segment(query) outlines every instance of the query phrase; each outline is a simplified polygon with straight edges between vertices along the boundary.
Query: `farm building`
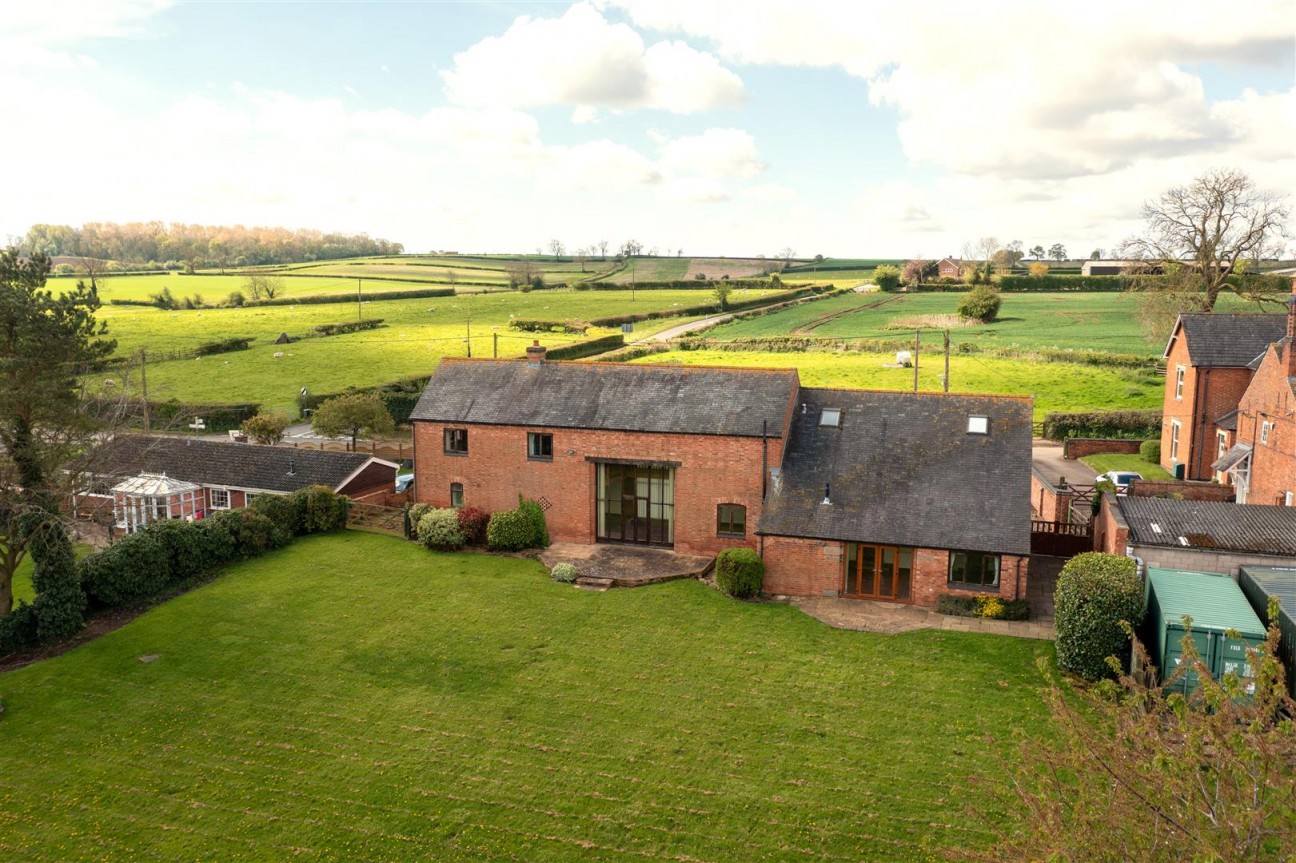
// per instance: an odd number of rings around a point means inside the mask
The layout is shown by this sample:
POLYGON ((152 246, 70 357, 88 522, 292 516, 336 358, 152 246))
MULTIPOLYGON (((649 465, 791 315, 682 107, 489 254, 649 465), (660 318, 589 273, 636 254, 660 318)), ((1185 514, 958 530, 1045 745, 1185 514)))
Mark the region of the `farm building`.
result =
POLYGON ((1147 566, 1225 574, 1236 578, 1242 565, 1289 566, 1296 564, 1296 508, 1264 505, 1241 505, 1227 502, 1180 500, 1164 498, 1107 495, 1103 497, 1094 528, 1095 548, 1100 551, 1137 557, 1147 566))
POLYGON ((1213 464, 1239 440, 1236 433, 1236 411, 1255 373, 1254 364, 1272 343, 1284 337, 1288 325, 1285 315, 1209 314, 1180 314, 1162 356, 1167 364, 1167 381, 1163 401, 1163 423, 1161 439, 1161 463, 1180 479, 1209 480, 1221 477, 1213 464))
POLYGON ((854 596, 931 605, 939 592, 989 592, 1016 599, 1025 596, 1029 548, 1030 400, 1016 397, 889 393, 802 388, 796 371, 550 362, 536 345, 524 361, 443 359, 414 411, 415 499, 440 507, 470 505, 492 511, 515 507, 520 493, 542 504, 553 539, 566 542, 644 544, 707 557, 734 545, 755 548, 767 559, 766 588, 769 593, 854 596))
POLYGON ((262 494, 283 495, 318 484, 358 500, 392 491, 398 464, 361 453, 335 452, 229 443, 199 439, 129 434, 117 436, 88 462, 80 466, 88 492, 78 495, 73 508, 79 513, 112 507, 116 529, 129 533, 157 519, 202 518, 208 511, 243 508, 254 496, 262 494))

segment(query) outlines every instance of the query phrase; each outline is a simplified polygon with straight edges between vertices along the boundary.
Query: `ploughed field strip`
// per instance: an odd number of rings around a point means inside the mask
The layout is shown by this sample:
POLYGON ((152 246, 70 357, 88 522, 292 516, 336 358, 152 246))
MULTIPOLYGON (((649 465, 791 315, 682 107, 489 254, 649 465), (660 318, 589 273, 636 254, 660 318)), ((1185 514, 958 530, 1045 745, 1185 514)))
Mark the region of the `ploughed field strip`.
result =
POLYGON ((785 605, 736 602, 695 581, 677 581, 632 591, 589 592, 553 583, 536 562, 474 554, 437 555, 391 537, 349 533, 307 540, 242 566, 76 651, 0 676, 7 711, 0 719, 0 858, 9 861, 232 859, 405 860, 924 860, 943 846, 985 844, 989 833, 963 807, 986 793, 967 782, 971 774, 1003 775, 1016 752, 1011 733, 1048 734, 1035 660, 1052 646, 1029 640, 933 631, 891 636, 833 630, 785 605))

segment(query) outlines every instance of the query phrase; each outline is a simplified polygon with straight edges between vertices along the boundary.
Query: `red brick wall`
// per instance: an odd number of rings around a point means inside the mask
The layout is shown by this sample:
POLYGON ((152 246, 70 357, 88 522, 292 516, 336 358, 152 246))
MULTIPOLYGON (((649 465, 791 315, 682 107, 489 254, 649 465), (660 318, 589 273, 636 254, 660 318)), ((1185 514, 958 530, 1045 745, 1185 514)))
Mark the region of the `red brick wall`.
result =
POLYGON ((1143 440, 1115 439, 1075 438, 1064 440, 1063 445, 1063 457, 1067 459, 1077 459, 1095 454, 1109 453, 1128 454, 1137 454, 1143 440))
POLYGON ((1147 497, 1170 496, 1180 499, 1202 501, 1233 501, 1236 490, 1230 486, 1212 482, 1196 482, 1162 481, 1142 479, 1132 482, 1129 495, 1147 497))
POLYGON ((1252 372, 1245 368, 1195 368, 1189 362, 1185 336, 1181 335, 1175 341, 1168 356, 1166 387, 1163 401, 1162 466, 1173 473, 1175 461, 1171 459, 1171 420, 1178 420, 1181 427, 1177 462, 1187 465, 1185 479, 1210 480, 1213 474, 1209 464, 1214 461, 1217 443, 1214 425, 1216 419, 1236 409, 1251 379, 1252 372), (1178 366, 1186 368, 1182 398, 1175 399, 1176 375, 1178 366))
MULTIPOLYGON (((439 506, 449 506, 450 483, 463 483, 465 504, 493 511, 516 507, 518 493, 534 499, 545 498, 551 505, 545 516, 553 540, 583 543, 595 543, 595 466, 586 457, 678 462, 675 472, 675 549, 681 553, 712 555, 729 546, 756 546, 755 530, 761 511, 762 439, 731 437, 433 423, 414 422, 416 500, 439 506), (717 506, 723 502, 746 506, 747 536, 745 540, 716 537, 717 506), (528 432, 553 433, 553 461, 539 461, 526 458, 528 432), (468 455, 452 455, 443 453, 443 429, 468 428, 468 455)), ((781 464, 783 440, 770 437, 768 463, 772 468, 781 464)))
POLYGON ((1296 492, 1296 420, 1293 416, 1296 404, 1288 378, 1285 357, 1273 346, 1269 347, 1252 383, 1241 402, 1238 420, 1237 441, 1253 444, 1250 486, 1244 502, 1254 504, 1282 504, 1287 491, 1296 492), (1261 425, 1264 421, 1275 423, 1266 443, 1261 443, 1261 425))
POLYGON ((1115 498, 1108 494, 1103 496, 1099 512, 1094 520, 1094 550, 1124 556, 1128 543, 1129 531, 1115 504, 1115 498))
MULTIPOLYGON (((766 566, 763 592, 774 595, 803 596, 838 595, 842 586, 844 546, 842 542, 781 537, 765 537, 763 554, 766 566)), ((953 590, 948 586, 949 553, 946 549, 915 549, 912 583, 913 604, 933 607, 941 594, 977 595, 982 591, 953 590)), ((1027 585, 1027 558, 1007 555, 1001 557, 999 596, 1006 599, 1025 597, 1027 585)))
POLYGON ((1055 521, 1069 521, 1071 503, 1075 495, 1069 491, 1059 493, 1058 489, 1033 470, 1031 477, 1031 500, 1033 516, 1042 520, 1055 521))

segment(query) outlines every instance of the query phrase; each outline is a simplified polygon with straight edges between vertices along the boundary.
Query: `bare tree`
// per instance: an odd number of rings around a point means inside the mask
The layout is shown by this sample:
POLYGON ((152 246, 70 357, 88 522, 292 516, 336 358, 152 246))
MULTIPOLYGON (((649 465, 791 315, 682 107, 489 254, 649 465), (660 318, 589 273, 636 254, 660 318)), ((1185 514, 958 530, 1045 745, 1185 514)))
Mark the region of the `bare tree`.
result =
POLYGON ((576 262, 580 264, 582 273, 586 271, 586 263, 588 259, 589 253, 587 249, 582 247, 576 251, 574 257, 576 262))
POLYGON ((559 260, 565 251, 565 246, 559 239, 552 239, 549 243, 548 247, 553 256, 555 261, 559 260))
POLYGON ((606 260, 609 243, 607 240, 601 240, 597 242, 596 246, 599 250, 600 256, 601 259, 606 260))
POLYGON ((105 274, 108 270, 108 261, 103 259, 88 257, 78 257, 77 264, 89 280, 91 289, 98 289, 97 280, 105 274))
POLYGON ((796 256, 796 252, 792 247, 788 246, 782 249, 778 254, 778 257, 784 261, 785 268, 790 265, 792 260, 796 256))
POLYGON ((258 301, 264 299, 272 299, 283 294, 284 288, 284 283, 281 277, 260 273, 253 273, 245 277, 243 283, 244 288, 253 301, 258 301))
POLYGON ((1212 311, 1221 292, 1230 288, 1227 279, 1239 262, 1279 255, 1287 236, 1286 224, 1292 216, 1285 197, 1257 189, 1249 176, 1237 170, 1221 169, 1206 173, 1188 185, 1171 188, 1155 200, 1144 203, 1145 233, 1128 239, 1121 245, 1120 256, 1156 262, 1168 274, 1177 275, 1178 291, 1195 294, 1199 311, 1212 311))

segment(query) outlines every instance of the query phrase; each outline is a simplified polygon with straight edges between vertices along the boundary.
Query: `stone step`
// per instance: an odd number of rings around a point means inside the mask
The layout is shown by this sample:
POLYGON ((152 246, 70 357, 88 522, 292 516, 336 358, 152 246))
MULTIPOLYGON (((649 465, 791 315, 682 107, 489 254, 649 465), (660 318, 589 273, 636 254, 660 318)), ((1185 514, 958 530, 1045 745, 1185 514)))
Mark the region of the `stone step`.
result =
POLYGON ((578 575, 574 582, 578 586, 585 587, 606 589, 612 587, 615 583, 615 579, 607 577, 588 576, 578 575))

